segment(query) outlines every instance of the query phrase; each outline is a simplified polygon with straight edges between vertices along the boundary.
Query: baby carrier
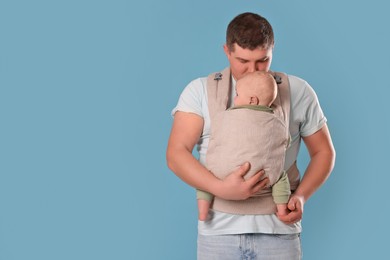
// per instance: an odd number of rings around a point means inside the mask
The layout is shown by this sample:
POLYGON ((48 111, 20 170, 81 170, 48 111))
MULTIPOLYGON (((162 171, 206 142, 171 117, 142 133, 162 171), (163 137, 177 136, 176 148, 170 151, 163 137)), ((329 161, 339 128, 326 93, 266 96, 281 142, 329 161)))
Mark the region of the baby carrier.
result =
MULTIPOLYGON (((230 134, 229 131, 247 131, 245 127, 240 128, 239 121, 230 129, 231 126, 221 123, 221 113, 226 112, 231 94, 231 74, 229 66, 221 72, 213 73, 208 76, 207 83, 208 106, 210 115, 211 133, 213 132, 213 126, 226 133, 230 134)), ((272 197, 271 188, 267 188, 262 190, 256 195, 245 200, 235 201, 222 199, 215 196, 212 206, 212 208, 216 210, 233 214, 272 214, 276 212, 276 206, 272 197)), ((287 75, 283 73, 272 72, 278 85, 278 94, 272 106, 274 112, 274 116, 278 118, 278 123, 283 125, 280 135, 286 134, 289 137, 290 101, 289 83, 287 75)), ((295 162, 287 171, 290 183, 290 188, 293 192, 297 187, 300 181, 298 169, 295 162)), ((234 169, 224 169, 224 160, 219 160, 215 159, 209 161, 217 162, 217 167, 211 167, 211 171, 219 178, 222 179, 227 176, 217 174, 227 174, 234 169), (219 169, 214 172, 212 169, 219 169)), ((214 142, 212 134, 211 135, 209 146, 206 158, 206 165, 209 169, 208 160, 209 154, 221 154, 218 152, 218 142, 214 142)), ((268 156, 272 158, 274 157, 283 158, 279 166, 283 172, 284 168, 284 157, 285 150, 280 151, 280 147, 273 155, 273 149, 270 149, 268 156)), ((236 159, 233 154, 226 156, 226 160, 230 161, 236 159)), ((244 178, 248 178, 256 172, 249 171, 244 178)), ((257 135, 261 135, 261 131, 253 134, 257 135)), ((246 158, 251 158, 250 155, 242 157, 246 158)), ((266 113, 262 112, 254 111, 253 113, 266 113)), ((240 112, 231 111, 235 114, 240 112)), ((259 136, 259 138, 264 138, 264 136, 259 136)), ((271 183, 275 183, 274 179, 271 183)), ((269 139, 273 138, 270 135, 269 139)))

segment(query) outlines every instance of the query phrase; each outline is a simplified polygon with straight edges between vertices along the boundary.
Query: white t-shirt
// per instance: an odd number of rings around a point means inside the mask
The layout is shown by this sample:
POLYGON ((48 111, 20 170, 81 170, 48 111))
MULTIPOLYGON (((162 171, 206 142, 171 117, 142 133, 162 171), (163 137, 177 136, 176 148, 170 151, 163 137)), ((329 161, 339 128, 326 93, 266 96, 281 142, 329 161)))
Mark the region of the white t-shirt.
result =
MULTIPOLYGON (((313 134, 323 127, 326 122, 326 119, 319 104, 318 99, 314 91, 307 82, 295 76, 288 75, 290 86, 291 101, 290 122, 291 146, 286 150, 285 169, 287 169, 296 161, 300 145, 301 137, 309 136, 313 134)), ((248 233, 289 234, 301 232, 301 222, 290 225, 286 225, 277 218, 275 214, 269 215, 236 215, 210 210, 211 217, 206 221, 199 221, 198 226, 198 234, 207 235, 239 234, 248 233)), ((172 111, 172 116, 178 111, 194 113, 200 116, 204 119, 204 125, 202 134, 197 144, 197 149, 199 153, 199 160, 204 166, 210 132, 210 122, 207 99, 207 77, 196 79, 189 83, 180 96, 177 106, 172 111)), ((235 95, 235 80, 233 80, 231 95, 229 106, 232 106, 232 101, 235 95)))

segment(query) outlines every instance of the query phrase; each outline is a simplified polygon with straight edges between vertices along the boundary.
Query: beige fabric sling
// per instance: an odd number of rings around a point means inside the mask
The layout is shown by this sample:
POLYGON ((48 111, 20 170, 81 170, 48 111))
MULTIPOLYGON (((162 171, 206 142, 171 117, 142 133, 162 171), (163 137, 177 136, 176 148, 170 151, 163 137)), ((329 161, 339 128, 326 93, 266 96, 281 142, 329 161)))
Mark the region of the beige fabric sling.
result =
MULTIPOLYGON (((247 109, 240 109, 228 110, 228 101, 230 96, 231 80, 230 68, 227 68, 220 73, 214 73, 209 75, 207 83, 208 103, 211 126, 211 134, 206 159, 206 167, 215 175, 222 180, 236 167, 248 160, 251 164, 251 169, 245 176, 246 180, 260 170, 264 169, 272 185, 279 179, 284 168, 285 151, 289 143, 289 127, 290 100, 289 85, 287 75, 280 73, 274 73, 279 82, 278 86, 278 95, 273 105, 274 114, 247 109)), ((214 210, 235 214, 271 214, 276 212, 276 206, 273 200, 271 188, 267 188, 247 200, 238 201, 226 200, 215 197, 212 206, 214 210)), ((289 177, 291 190, 295 190, 299 183, 299 173, 295 163, 287 172, 289 177)))

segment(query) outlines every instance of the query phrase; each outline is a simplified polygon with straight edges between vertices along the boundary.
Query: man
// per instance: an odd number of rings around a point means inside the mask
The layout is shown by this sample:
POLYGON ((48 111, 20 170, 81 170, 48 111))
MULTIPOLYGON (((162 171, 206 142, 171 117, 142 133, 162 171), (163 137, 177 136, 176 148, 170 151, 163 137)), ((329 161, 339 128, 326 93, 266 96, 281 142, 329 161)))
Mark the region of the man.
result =
MULTIPOLYGON (((198 259, 241 259, 246 256, 252 259, 301 259, 301 249, 299 236, 301 229, 300 221, 303 213, 304 204, 310 197, 325 181, 333 168, 335 157, 334 149, 324 116, 314 92, 307 82, 294 76, 289 75, 291 99, 290 124, 291 145, 286 153, 285 170, 296 167, 296 160, 302 138, 309 152, 310 160, 302 179, 293 192, 288 203, 289 214, 282 216, 278 216, 274 214, 252 215, 237 215, 212 210, 208 220, 198 222, 198 259)), ((244 200, 253 196, 262 189, 268 187, 268 178, 263 178, 264 172, 260 171, 247 180, 243 179, 251 165, 244 161, 242 166, 235 170, 223 180, 217 178, 203 166, 207 149, 210 126, 210 121, 207 104, 207 78, 200 78, 191 82, 183 92, 177 106, 173 111, 174 120, 167 150, 167 162, 170 169, 185 182, 194 187, 211 193, 218 197, 228 200, 244 200), (196 144, 200 155, 199 162, 191 153, 196 144)), ((229 61, 232 80, 230 102, 234 97, 235 82, 246 74, 255 71, 269 71, 272 59, 274 40, 272 27, 266 19, 256 14, 250 13, 243 13, 234 18, 228 26, 224 51, 229 61)))

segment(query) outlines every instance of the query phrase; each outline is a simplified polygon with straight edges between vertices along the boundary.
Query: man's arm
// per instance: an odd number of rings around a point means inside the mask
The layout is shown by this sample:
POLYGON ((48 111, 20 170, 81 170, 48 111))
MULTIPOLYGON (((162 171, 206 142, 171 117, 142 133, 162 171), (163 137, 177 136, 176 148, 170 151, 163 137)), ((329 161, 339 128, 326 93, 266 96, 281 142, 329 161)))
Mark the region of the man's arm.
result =
POLYGON ((198 140, 202 132, 204 123, 203 118, 196 114, 179 111, 175 113, 174 120, 168 144, 166 156, 168 167, 180 178, 188 184, 194 187, 211 193, 218 197, 225 199, 238 200, 242 200, 254 195, 268 184, 268 178, 261 181, 264 172, 259 172, 246 181, 243 177, 249 169, 249 163, 246 163, 236 170, 223 180, 217 178, 202 165, 198 161, 191 153, 198 140))
POLYGON ((310 161, 302 179, 302 180, 297 189, 292 195, 289 200, 288 207, 291 211, 290 213, 284 216, 279 216, 280 219, 287 224, 291 224, 299 221, 302 217, 304 205, 305 203, 326 180, 329 176, 334 166, 335 158, 335 152, 329 131, 327 125, 324 125, 321 129, 312 135, 303 138, 305 144, 308 150, 310 157, 310 161))

